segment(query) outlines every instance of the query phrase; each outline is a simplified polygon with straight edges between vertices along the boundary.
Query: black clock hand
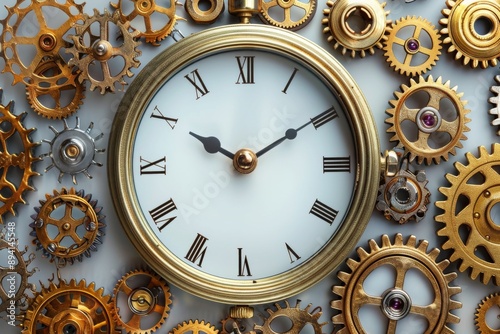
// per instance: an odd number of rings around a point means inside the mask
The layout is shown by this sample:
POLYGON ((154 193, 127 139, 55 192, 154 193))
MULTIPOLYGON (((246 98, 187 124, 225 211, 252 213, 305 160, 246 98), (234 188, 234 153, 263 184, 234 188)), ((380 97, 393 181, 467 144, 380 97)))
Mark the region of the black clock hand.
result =
POLYGON ((215 153, 219 152, 231 159, 235 158, 234 157, 234 154, 221 147, 221 144, 218 138, 212 136, 208 137, 204 137, 199 135, 192 132, 189 132, 190 136, 191 135, 200 141, 203 145, 206 151, 211 154, 215 154, 215 153))
POLYGON ((312 123, 312 120, 295 129, 291 128, 287 130, 286 129, 285 136, 284 136, 267 146, 256 153, 256 156, 259 157, 270 150, 274 148, 283 142, 287 139, 292 140, 296 138, 298 131, 299 131, 304 128, 308 125, 312 123))

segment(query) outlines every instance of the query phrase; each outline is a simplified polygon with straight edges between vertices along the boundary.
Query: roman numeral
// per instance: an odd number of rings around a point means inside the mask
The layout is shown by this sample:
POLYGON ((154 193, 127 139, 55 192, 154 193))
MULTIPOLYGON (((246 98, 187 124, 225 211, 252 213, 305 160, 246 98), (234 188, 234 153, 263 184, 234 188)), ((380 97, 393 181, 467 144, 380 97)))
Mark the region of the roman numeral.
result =
POLYGON ((351 172, 351 161, 350 156, 346 157, 323 157, 323 173, 332 172, 351 172))
POLYGON ((299 70, 296 68, 294 68, 294 70, 291 75, 286 85, 285 84, 285 88, 281 91, 285 94, 287 94, 287 91, 296 74, 299 70))
POLYGON ((140 162, 146 164, 141 164, 140 167, 140 175, 149 174, 162 174, 166 175, 166 157, 161 158, 152 162, 145 159, 141 156, 140 158, 140 162))
POLYGON ((238 248, 238 275, 239 277, 246 276, 252 276, 249 265, 248 260, 246 254, 244 257, 243 255, 242 248, 238 248))
POLYGON ((154 110, 151 115, 150 118, 156 118, 165 120, 172 130, 173 129, 174 129, 178 119, 173 118, 164 116, 157 106, 155 106, 154 110), (155 115, 155 110, 158 113, 156 114, 155 115))
POLYGON ((237 56, 235 57, 236 59, 238 64, 239 70, 239 75, 236 84, 254 84, 254 61, 255 57, 253 56, 244 56, 242 61, 242 56, 237 56))
POLYGON ((290 259, 290 263, 294 263, 295 261, 300 259, 301 258, 286 242, 285 245, 290 259))
POLYGON ((197 266, 202 267, 203 260, 206 252, 207 248, 205 244, 208 239, 202 235, 201 234, 197 234, 197 236, 194 241, 185 257, 187 260, 191 262, 196 264, 196 261, 198 261, 197 266))
POLYGON ((338 213, 338 211, 326 205, 318 200, 316 200, 311 209, 309 213, 314 215, 319 218, 332 225, 338 213))
POLYGON ((338 117, 338 115, 333 106, 324 112, 313 118, 311 118, 311 121, 315 128, 316 129, 325 124, 331 120, 338 117))
POLYGON ((193 70, 190 74, 185 75, 185 78, 194 86, 197 100, 202 97, 206 95, 209 91, 206 86, 201 77, 198 71, 198 69, 193 70))
POLYGON ((177 209, 175 204, 172 199, 169 199, 169 200, 150 211, 149 212, 151 216, 151 217, 161 232, 164 228, 174 220, 178 217, 176 216, 168 218, 163 218, 171 212, 177 209))

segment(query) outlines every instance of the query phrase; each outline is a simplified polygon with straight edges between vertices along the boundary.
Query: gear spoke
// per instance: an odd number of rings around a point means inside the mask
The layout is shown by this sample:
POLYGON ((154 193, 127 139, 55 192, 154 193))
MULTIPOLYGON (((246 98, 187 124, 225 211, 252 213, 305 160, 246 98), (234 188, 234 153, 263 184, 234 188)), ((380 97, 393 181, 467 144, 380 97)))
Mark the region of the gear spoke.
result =
POLYGON ((386 333, 388 334, 392 334, 396 333, 397 323, 397 321, 395 320, 390 319, 388 323, 388 325, 386 333))

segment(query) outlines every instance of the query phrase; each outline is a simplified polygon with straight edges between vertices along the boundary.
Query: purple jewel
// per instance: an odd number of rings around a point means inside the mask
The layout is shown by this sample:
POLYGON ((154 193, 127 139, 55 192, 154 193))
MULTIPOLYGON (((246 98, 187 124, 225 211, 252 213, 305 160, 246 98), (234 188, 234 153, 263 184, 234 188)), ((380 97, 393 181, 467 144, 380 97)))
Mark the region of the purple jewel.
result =
POLYGON ((389 307, 394 310, 397 311, 401 311, 404 307, 404 301, 400 298, 396 297, 392 299, 391 299, 389 303, 389 307))
POLYGON ((418 40, 414 39, 409 39, 407 42, 407 49, 411 52, 416 52, 419 48, 419 44, 418 40))
POLYGON ((430 128, 434 126, 436 124, 436 120, 434 116, 431 114, 424 114, 422 117, 422 121, 424 124, 426 126, 430 128))

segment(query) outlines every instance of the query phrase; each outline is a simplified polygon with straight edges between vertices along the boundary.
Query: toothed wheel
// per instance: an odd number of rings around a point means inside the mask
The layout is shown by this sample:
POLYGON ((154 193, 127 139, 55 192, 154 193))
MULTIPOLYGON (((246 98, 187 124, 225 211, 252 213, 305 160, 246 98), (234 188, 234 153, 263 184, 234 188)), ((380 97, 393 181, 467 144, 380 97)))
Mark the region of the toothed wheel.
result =
MULTIPOLYGON (((496 75, 498 76, 495 76, 495 80, 499 85, 492 86, 490 90, 492 90, 490 91, 496 95, 490 98, 489 97, 489 102, 494 105, 494 107, 490 109, 489 113, 497 118, 491 121, 491 124, 495 126, 500 126, 500 75, 496 75)), ((496 134, 500 136, 500 129, 498 130, 497 130, 496 134)))
POLYGON ((312 18, 316 10, 316 0, 301 1, 299 0, 264 0, 261 4, 261 19, 271 25, 286 29, 297 30, 305 26, 312 18))
POLYGON ((494 307, 496 308, 500 307, 500 293, 491 294, 481 301, 476 310, 475 319, 475 323, 478 330, 480 334, 494 334, 499 332, 499 329, 494 329, 490 327, 487 323, 487 317, 486 315, 489 310, 494 307))
POLYGON ((441 159, 448 160, 449 154, 456 155, 456 148, 464 147, 460 141, 468 139, 463 133, 470 130, 465 124, 471 121, 466 116, 470 111, 465 108, 465 102, 461 100, 463 93, 457 93, 457 87, 450 88, 450 81, 443 83, 440 76, 436 81, 430 75, 427 80, 420 76, 418 82, 412 79, 410 86, 402 85, 402 91, 393 93, 397 99, 389 101, 393 108, 387 109, 386 113, 391 116, 384 121, 391 126, 386 132, 395 134, 389 140, 398 142, 398 145, 404 147, 405 153, 409 153, 409 162, 416 160, 418 164, 424 162, 429 165, 433 162, 439 164, 441 159), (410 103, 406 103, 415 96, 419 97, 418 101, 410 103))
POLYGON ((448 173, 445 178, 450 182, 451 186, 438 188, 447 199, 436 202, 436 206, 445 212, 435 217, 436 221, 445 225, 436 233, 440 236, 448 238, 441 247, 445 250, 451 249, 453 252, 450 257, 450 261, 460 261, 459 270, 463 272, 471 267, 470 277, 476 280, 481 273, 483 284, 488 284, 491 278, 494 284, 500 285, 500 226, 493 219, 492 208, 500 202, 500 176, 499 172, 500 162, 500 144, 493 144, 491 155, 484 146, 479 147, 479 156, 475 157, 471 152, 466 154, 468 164, 464 165, 457 161, 454 165, 458 173, 456 175, 448 173))
MULTIPOLYGON (((342 299, 332 301, 331 307, 341 312, 332 318, 334 324, 345 326, 336 333, 342 334, 355 333, 367 333, 367 329, 377 325, 372 322, 364 323, 360 317, 361 310, 365 307, 379 307, 387 322, 385 333, 396 333, 398 322, 410 314, 422 317, 426 320, 427 326, 424 333, 428 334, 432 333, 449 334, 455 332, 447 325, 458 323, 460 319, 450 312, 461 307, 461 303, 450 299, 462 290, 458 287, 453 287, 449 285, 458 275, 453 272, 445 275, 444 270, 449 266, 449 260, 436 262, 439 252, 438 248, 427 252, 428 242, 424 240, 417 243, 416 236, 410 236, 405 244, 401 234, 396 234, 393 244, 387 235, 382 236, 382 243, 380 247, 374 239, 369 241, 370 249, 367 251, 361 247, 357 249, 359 260, 351 259, 346 260, 352 273, 340 271, 337 277, 345 284, 332 287, 334 293, 342 299), (432 292, 433 299, 429 305, 419 305, 412 301, 412 296, 406 289, 405 282, 407 274, 410 270, 417 270, 427 279, 432 292), (386 266, 395 272, 395 280, 382 295, 374 295, 367 292, 365 284, 369 279, 373 279, 370 275, 376 275, 375 270, 382 266, 386 266)), ((380 322, 379 326, 384 326, 384 322, 380 322)))
POLYGON ((202 320, 201 321, 197 320, 189 320, 188 322, 184 322, 172 330, 169 334, 217 334, 220 332, 216 328, 209 323, 202 320))

